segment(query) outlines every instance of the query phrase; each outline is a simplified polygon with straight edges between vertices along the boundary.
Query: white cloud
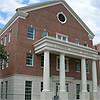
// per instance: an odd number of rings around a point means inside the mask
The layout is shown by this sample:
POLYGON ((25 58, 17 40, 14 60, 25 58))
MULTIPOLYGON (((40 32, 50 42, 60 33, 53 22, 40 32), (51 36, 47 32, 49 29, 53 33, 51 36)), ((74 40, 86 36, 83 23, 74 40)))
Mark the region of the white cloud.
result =
POLYGON ((100 6, 100 1, 98 0, 82 0, 84 1, 80 0, 75 1, 77 0, 66 0, 67 2, 74 10, 81 18, 93 32, 96 36, 95 37, 93 41, 94 41, 94 44, 100 43, 99 41, 100 39, 100 34, 99 36, 100 32, 100 8, 99 4, 100 6))
POLYGON ((29 0, 29 4, 37 3, 41 2, 41 0, 29 0))

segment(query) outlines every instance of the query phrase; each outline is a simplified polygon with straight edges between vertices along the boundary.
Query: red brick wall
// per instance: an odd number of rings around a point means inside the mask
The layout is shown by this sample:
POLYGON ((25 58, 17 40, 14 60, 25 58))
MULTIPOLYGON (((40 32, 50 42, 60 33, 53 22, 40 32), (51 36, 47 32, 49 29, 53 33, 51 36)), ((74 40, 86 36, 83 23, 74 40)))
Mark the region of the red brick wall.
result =
MULTIPOLYGON (((1 76, 13 74, 19 74, 32 75, 36 75, 40 76, 43 74, 43 70, 41 67, 41 55, 35 55, 33 43, 41 39, 41 34, 44 29, 46 29, 48 33, 48 35, 52 37, 56 37, 56 33, 58 33, 63 34, 68 36, 68 41, 73 42, 77 39, 79 40, 80 45, 82 45, 86 42, 85 41, 89 44, 87 45, 92 48, 92 41, 89 40, 88 35, 88 34, 81 26, 66 9, 63 5, 59 4, 59 5, 54 6, 41 9, 30 12, 29 13, 28 17, 24 20, 25 19, 20 19, 13 24, 12 29, 13 30, 12 35, 13 33, 11 44, 12 45, 8 44, 10 48, 10 57, 11 55, 10 62, 11 60, 10 66, 5 72, 6 74, 3 73, 3 71, 1 71, 2 75, 1 76), (26 66, 26 53, 30 51, 34 54, 34 66, 26 66), (31 24, 34 29, 35 27, 35 40, 27 39, 27 35, 28 27, 31 26, 31 24), (58 20, 56 16, 58 12, 63 12, 66 16, 68 20, 67 21, 65 24, 61 24, 58 20), (18 26, 18 31, 17 28, 17 24, 18 26)), ((75 77, 75 79, 79 79, 81 78, 80 73, 76 73, 75 70, 75 61, 78 59, 70 58, 69 61, 69 72, 65 74, 67 75, 65 76, 71 77, 75 77)), ((58 75, 59 73, 60 72, 56 71, 56 55, 50 54, 50 65, 51 75, 58 75)), ((91 63, 90 65, 90 74, 87 76, 90 81, 91 78, 91 63)), ((9 30, 9 28, 7 31, 8 34, 9 30)))

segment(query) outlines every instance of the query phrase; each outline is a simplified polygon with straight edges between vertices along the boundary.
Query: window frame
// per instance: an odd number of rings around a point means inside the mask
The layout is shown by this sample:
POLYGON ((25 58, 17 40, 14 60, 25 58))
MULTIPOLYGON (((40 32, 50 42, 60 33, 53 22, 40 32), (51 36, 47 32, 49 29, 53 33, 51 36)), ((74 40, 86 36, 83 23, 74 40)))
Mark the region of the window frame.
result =
POLYGON ((35 34, 35 28, 31 27, 28 27, 28 29, 29 31, 29 28, 33 28, 33 38, 29 38, 28 35, 28 33, 32 33, 27 31, 27 38, 33 40, 34 40, 35 34))
POLYGON ((90 92, 90 84, 87 84, 87 91, 90 92))
POLYGON ((42 54, 41 57, 41 68, 44 68, 44 54, 42 54), (43 60, 42 62, 42 58, 43 56, 43 60), (43 62, 43 67, 42 65, 43 62))
POLYGON ((1 38, 1 45, 3 45, 3 38, 1 38))
POLYGON ((75 44, 79 45, 79 42, 76 38, 75 43, 75 44), (77 44, 76 42, 77 40, 77 44))
POLYGON ((84 46, 87 47, 88 47, 88 45, 85 41, 84 46), (85 44, 86 44, 86 45, 85 46, 85 44))
POLYGON ((7 34, 5 35, 4 46, 6 46, 7 42, 7 34))
POLYGON ((78 62, 79 64, 79 71, 76 70, 76 72, 80 72, 80 66, 81 68, 80 63, 80 61, 76 61, 75 62, 75 69, 77 69, 76 66, 77 68, 76 63, 78 62))
POLYGON ((27 62, 27 54, 30 52, 27 52, 26 55, 26 66, 33 66, 33 58, 34 54, 33 53, 29 53, 32 54, 32 65, 28 65, 27 62))
POLYGON ((68 42, 68 36, 62 34, 56 33, 56 39, 59 40, 66 42, 68 42), (66 39, 66 41, 63 40, 63 37, 67 38, 66 39), (58 39, 58 36, 61 36, 61 39, 58 39))
MULTIPOLYGON (((56 70, 59 71, 60 71, 60 62, 59 65, 59 69, 58 66, 58 58, 60 61, 60 57, 58 56, 56 56, 56 70)), ((67 60, 67 70, 65 70, 65 72, 69 72, 69 58, 65 57, 65 60, 67 60)))
POLYGON ((12 41, 11 40, 12 30, 10 30, 9 33, 9 37, 8 42, 12 41))
POLYGON ((1 99, 3 99, 3 82, 1 82, 1 99))
POLYGON ((90 63, 86 62, 86 73, 89 73, 89 64, 90 63), (87 66, 88 66, 88 67, 87 68, 87 66), (88 69, 88 70, 87 71, 87 69, 88 69))
POLYGON ((9 55, 7 55, 7 57, 6 68, 10 67, 9 66, 9 55))
POLYGON ((81 100, 80 99, 80 96, 81 88, 80 84, 79 84, 76 84, 76 96, 76 100, 81 100), (78 89, 77 86, 78 88, 78 85, 79 85, 79 89, 79 93, 77 93, 78 89), (77 97, 78 95, 79 97, 79 99, 77 97))
POLYGON ((34 82, 26 80, 25 83, 25 100, 27 100, 26 96, 27 94, 27 96, 30 95, 31 95, 31 99, 29 100, 32 100, 32 87, 33 89, 32 84, 34 82), (31 82, 31 87, 26 87, 26 82, 31 82), (26 88, 30 89, 31 91, 31 93, 29 94, 30 93, 26 93, 26 88))
POLYGON ((5 100, 7 100, 8 88, 8 81, 5 81, 5 100))
POLYGON ((2 70, 4 70, 5 64, 5 60, 3 58, 2 63, 2 70))
POLYGON ((46 38, 44 37, 48 36, 48 32, 45 30, 43 30, 42 33, 45 32, 47 33, 47 35, 43 37, 41 35, 41 38, 46 38))

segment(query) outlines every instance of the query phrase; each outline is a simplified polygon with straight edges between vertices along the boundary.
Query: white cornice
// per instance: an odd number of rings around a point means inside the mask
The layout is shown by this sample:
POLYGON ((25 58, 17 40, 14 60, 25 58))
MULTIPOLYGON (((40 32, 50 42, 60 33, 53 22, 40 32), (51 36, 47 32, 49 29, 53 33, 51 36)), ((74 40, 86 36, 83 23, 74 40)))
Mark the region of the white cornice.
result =
POLYGON ((1 30, 0 33, 0 37, 12 24, 19 18, 25 19, 27 17, 28 13, 19 11, 17 12, 16 13, 7 23, 1 30))
POLYGON ((63 4, 64 6, 73 16, 79 23, 88 33, 90 35, 88 35, 90 40, 92 40, 94 38, 94 34, 93 33, 81 19, 73 10, 67 3, 65 0, 54 0, 46 2, 33 5, 19 8, 16 9, 16 11, 21 11, 28 12, 39 9, 51 6, 59 4, 63 4))

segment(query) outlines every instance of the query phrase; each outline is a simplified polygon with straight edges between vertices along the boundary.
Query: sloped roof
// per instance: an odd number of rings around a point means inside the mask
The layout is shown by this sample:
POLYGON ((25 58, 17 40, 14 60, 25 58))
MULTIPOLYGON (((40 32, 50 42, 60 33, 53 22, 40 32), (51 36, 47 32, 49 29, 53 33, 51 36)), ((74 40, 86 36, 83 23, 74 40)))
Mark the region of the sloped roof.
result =
POLYGON ((80 24, 88 33, 90 40, 92 40, 94 36, 93 32, 87 27, 87 26, 80 18, 73 10, 67 3, 65 0, 51 0, 53 1, 49 1, 45 2, 32 5, 19 8, 16 9, 17 14, 19 12, 27 13, 31 11, 43 8, 55 5, 59 4, 63 4, 64 6, 73 16, 80 24))

